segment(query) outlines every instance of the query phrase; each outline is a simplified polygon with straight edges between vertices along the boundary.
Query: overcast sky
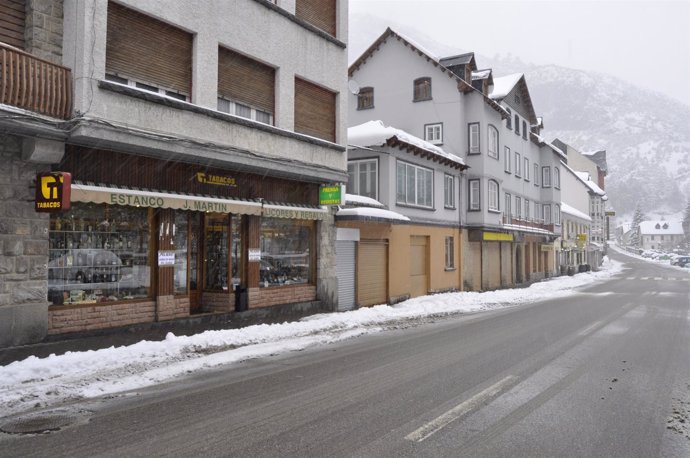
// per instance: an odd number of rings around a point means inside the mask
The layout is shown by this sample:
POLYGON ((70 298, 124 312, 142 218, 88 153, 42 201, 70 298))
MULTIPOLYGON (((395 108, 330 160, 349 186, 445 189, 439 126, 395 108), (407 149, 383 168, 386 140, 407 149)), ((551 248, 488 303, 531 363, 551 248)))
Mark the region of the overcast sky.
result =
POLYGON ((540 64, 552 64, 607 73, 643 87, 661 92, 690 106, 690 0, 615 0, 591 1, 575 0, 527 1, 523 0, 349 0, 350 15, 368 14, 420 29, 436 41, 491 57, 497 54, 512 54, 524 61, 540 64))

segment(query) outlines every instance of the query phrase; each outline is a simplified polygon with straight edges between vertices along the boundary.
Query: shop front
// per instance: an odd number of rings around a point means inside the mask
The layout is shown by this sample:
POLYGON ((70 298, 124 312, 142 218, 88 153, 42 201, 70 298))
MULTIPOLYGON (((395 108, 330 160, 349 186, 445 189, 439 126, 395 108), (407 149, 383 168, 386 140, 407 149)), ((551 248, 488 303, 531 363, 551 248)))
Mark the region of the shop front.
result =
POLYGON ((226 313, 260 307, 316 301, 317 240, 321 222, 328 212, 318 207, 318 185, 177 163, 168 163, 123 153, 70 147, 58 169, 72 172, 71 207, 68 212, 50 215, 48 276, 49 334, 83 331, 180 318, 203 313, 226 313))

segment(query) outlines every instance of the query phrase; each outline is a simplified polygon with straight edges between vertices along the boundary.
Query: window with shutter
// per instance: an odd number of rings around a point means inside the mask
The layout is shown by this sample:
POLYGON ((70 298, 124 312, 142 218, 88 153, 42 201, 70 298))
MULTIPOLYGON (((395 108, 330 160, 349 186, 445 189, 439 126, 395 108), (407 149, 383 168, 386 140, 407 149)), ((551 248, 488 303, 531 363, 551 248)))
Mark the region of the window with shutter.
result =
POLYGON ((422 77, 414 80, 413 85, 413 101, 417 102, 419 101, 432 100, 431 85, 431 77, 422 77))
POLYGON ((374 107, 374 87, 364 87, 366 88, 361 88, 357 98, 358 102, 357 110, 370 109, 374 107))
POLYGON ((24 38, 25 24, 25 8, 26 10, 25 0, 3 0, 0 4, 0 41, 23 50, 25 46, 24 38))
POLYGON ((480 123, 469 123, 468 126, 468 144, 469 154, 480 154, 480 123))
POLYGON ((241 54, 225 48, 219 47, 218 54, 218 110, 270 124, 274 114, 275 98, 275 69, 241 54))
POLYGON ((142 83, 162 89, 172 90, 185 94, 190 94, 192 71, 192 52, 193 36, 189 33, 163 22, 110 1, 108 5, 106 58, 106 73, 142 83))
POLYGON ((295 16, 335 37, 336 35, 336 20, 337 0, 296 0, 295 9, 295 16))
POLYGON ((295 132, 301 133, 323 139, 328 141, 335 142, 336 116, 335 108, 336 106, 336 93, 332 92, 328 90, 299 78, 295 78, 295 98, 294 102, 295 110, 295 132))

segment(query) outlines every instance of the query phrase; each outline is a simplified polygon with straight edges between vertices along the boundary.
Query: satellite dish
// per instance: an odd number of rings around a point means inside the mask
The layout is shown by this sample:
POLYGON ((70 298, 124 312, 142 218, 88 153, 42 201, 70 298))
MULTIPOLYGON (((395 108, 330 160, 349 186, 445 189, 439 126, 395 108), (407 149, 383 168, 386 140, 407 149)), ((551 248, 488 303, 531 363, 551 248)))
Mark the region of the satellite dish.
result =
POLYGON ((355 95, 358 95, 360 91, 360 87, 356 80, 352 79, 351 78, 348 82, 348 87, 351 93, 355 95))

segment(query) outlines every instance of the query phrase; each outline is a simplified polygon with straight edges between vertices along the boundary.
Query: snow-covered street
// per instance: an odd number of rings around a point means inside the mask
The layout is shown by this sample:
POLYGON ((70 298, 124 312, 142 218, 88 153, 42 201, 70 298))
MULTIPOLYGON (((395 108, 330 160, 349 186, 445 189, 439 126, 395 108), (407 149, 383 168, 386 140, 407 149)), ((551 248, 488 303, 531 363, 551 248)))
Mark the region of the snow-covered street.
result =
POLYGON ((192 336, 176 336, 171 333, 161 342, 144 341, 128 346, 83 352, 74 352, 41 359, 32 357, 0 367, 0 411, 6 416, 37 408, 53 407, 67 402, 122 392, 155 384, 209 368, 335 342, 404 325, 410 325, 430 318, 493 310, 577 294, 578 288, 608 279, 624 271, 622 263, 606 259, 600 272, 589 272, 555 278, 533 284, 529 288, 501 290, 481 293, 471 292, 447 293, 412 299, 393 306, 381 305, 349 312, 315 315, 296 322, 271 325, 259 325, 238 329, 205 332, 192 336))

